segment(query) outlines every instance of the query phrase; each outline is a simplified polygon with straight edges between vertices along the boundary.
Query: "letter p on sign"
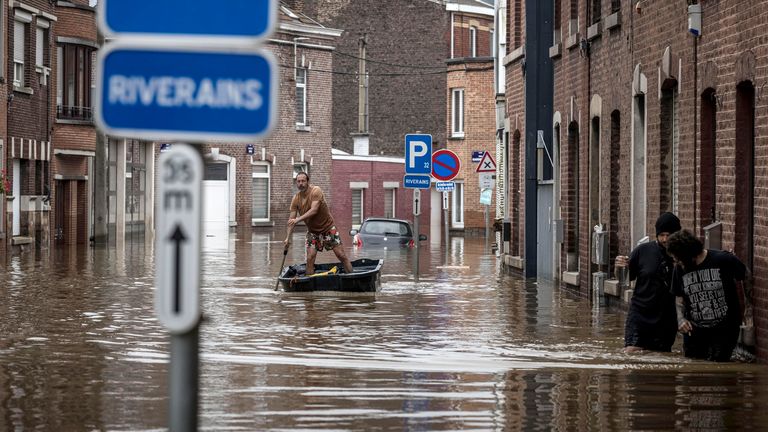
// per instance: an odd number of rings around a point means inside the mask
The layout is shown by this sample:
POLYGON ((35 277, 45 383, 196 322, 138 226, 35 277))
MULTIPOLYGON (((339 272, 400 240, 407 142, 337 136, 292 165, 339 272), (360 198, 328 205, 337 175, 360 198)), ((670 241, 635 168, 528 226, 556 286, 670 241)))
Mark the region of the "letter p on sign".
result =
POLYGON ((405 174, 420 174, 431 175, 431 167, 432 139, 431 135, 423 134, 409 134, 405 136, 405 151, 406 161, 405 174))

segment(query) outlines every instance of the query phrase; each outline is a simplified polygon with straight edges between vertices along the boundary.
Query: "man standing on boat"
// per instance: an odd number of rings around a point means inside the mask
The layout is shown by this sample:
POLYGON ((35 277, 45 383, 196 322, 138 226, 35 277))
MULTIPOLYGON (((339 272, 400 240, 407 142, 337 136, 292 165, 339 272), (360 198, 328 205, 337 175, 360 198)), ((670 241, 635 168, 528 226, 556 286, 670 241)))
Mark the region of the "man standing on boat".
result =
POLYGON ((326 250, 332 250, 343 266, 346 273, 353 273, 352 264, 345 254, 339 234, 320 187, 310 184, 308 172, 299 172, 295 179, 298 191, 292 199, 290 207, 290 214, 287 225, 287 235, 284 241, 286 249, 290 246, 292 234, 295 226, 298 222, 304 221, 307 227, 306 244, 307 252, 306 275, 314 274, 314 265, 317 253, 326 250))

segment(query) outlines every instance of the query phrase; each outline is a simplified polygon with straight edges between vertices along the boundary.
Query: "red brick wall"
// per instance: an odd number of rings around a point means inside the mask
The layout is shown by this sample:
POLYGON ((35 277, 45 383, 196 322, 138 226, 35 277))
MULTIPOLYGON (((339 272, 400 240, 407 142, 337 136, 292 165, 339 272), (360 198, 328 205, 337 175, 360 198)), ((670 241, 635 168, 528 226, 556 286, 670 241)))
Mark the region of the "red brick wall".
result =
POLYGON ((353 153, 353 142, 350 134, 358 131, 358 58, 358 40, 364 33, 367 37, 367 69, 371 75, 369 81, 370 153, 403 156, 403 140, 405 134, 419 132, 432 134, 435 149, 445 147, 444 116, 446 78, 440 69, 445 67, 445 59, 450 56, 450 15, 443 5, 428 1, 396 0, 359 0, 353 1, 323 0, 292 0, 291 5, 326 26, 345 30, 337 44, 337 50, 333 57, 335 71, 343 72, 333 76, 333 147, 353 153))
MULTIPOLYGON (((347 160, 333 159, 332 164, 333 173, 342 173, 346 175, 334 175, 330 186, 334 192, 334 197, 329 203, 337 227, 340 231, 344 242, 348 245, 351 240, 349 233, 351 226, 351 193, 350 182, 368 182, 368 187, 364 192, 364 203, 363 214, 364 218, 379 216, 384 216, 384 182, 397 182, 399 186, 395 195, 396 218, 408 220, 413 223, 413 197, 411 189, 407 189, 402 186, 405 166, 403 162, 390 162, 359 160, 347 160)), ((429 191, 422 190, 422 209, 419 221, 422 233, 430 225, 429 198, 429 191)))
POLYGON ((494 22, 492 17, 485 17, 455 13, 453 18, 454 36, 453 58, 471 57, 470 42, 470 32, 469 30, 471 26, 477 28, 476 39, 476 57, 485 57, 492 56, 491 35, 490 31, 494 28, 494 22))
MULTIPOLYGON (((661 211, 677 211, 683 226, 703 235, 702 226, 710 222, 709 208, 713 202, 723 225, 723 249, 733 249, 744 256, 753 245, 754 257, 756 320, 758 331, 758 351, 764 362, 768 355, 768 239, 768 220, 761 216, 768 213, 768 138, 768 103, 762 92, 768 73, 768 44, 765 39, 764 17, 768 14, 768 4, 732 1, 702 2, 704 27, 696 51, 694 38, 687 32, 687 1, 675 0, 666 2, 647 2, 641 14, 623 1, 619 27, 603 31, 589 42, 588 50, 567 47, 569 8, 561 8, 559 19, 563 34, 562 55, 554 59, 555 77, 554 110, 561 118, 559 159, 561 167, 562 213, 567 230, 561 258, 565 264, 567 248, 577 246, 580 265, 580 294, 587 295, 592 267, 589 263, 591 222, 605 223, 610 235, 611 255, 631 251, 631 176, 633 71, 637 64, 647 79, 646 106, 647 190, 646 231, 653 236, 653 223, 661 211), (752 238, 739 241, 735 233, 750 221, 749 217, 737 224, 737 202, 752 179, 737 176, 751 166, 739 167, 737 140, 753 134, 745 128, 754 123, 754 226, 752 238), (599 95, 599 137, 600 188, 593 191, 599 195, 600 205, 594 212, 590 207, 590 145, 593 139, 591 104, 599 95), (701 132, 713 126, 700 124, 702 94, 714 91, 717 113, 705 112, 704 121, 715 121, 714 135, 704 137, 706 144, 716 146, 713 155, 700 151, 701 132), (754 121, 747 114, 745 123, 737 123, 737 86, 744 81, 755 88, 754 121), (713 157, 716 165, 715 196, 705 195, 700 182, 701 156, 713 157), (676 144, 678 155, 678 170, 674 178, 670 174, 670 153, 676 144), (579 130, 578 142, 568 142, 568 124, 579 130), (674 104, 659 97, 665 90, 668 96, 676 91, 674 104), (669 191, 673 185, 678 189, 674 206, 669 191), (679 136, 674 145, 670 137, 674 131, 679 136), (677 131, 670 126, 672 114, 675 119, 677 131), (702 209, 702 197, 708 201, 702 209)), ((519 62, 507 62, 507 114, 510 119, 510 134, 521 128, 516 116, 522 111, 522 80, 515 73, 519 62)), ((579 32, 582 39, 587 36, 587 4, 579 2, 579 32)), ((524 196, 513 199, 512 208, 524 208, 524 196)), ((610 5, 603 1, 602 24, 610 14, 610 5)), ((513 221, 522 229, 524 220, 513 217, 513 221)), ((524 159, 521 150, 510 158, 524 159)), ((514 28, 510 28, 508 38, 514 39, 514 28)), ((511 178, 512 198, 516 180, 511 178)), ((745 209, 738 217, 750 214, 745 209)))
MULTIPOLYGON (((464 59, 464 61, 450 62, 446 98, 448 102, 446 106, 446 133, 449 137, 447 148, 456 153, 461 162, 461 169, 455 180, 464 180, 464 230, 485 230, 485 213, 480 201, 479 175, 475 172, 478 163, 472 161, 472 151, 487 151, 495 155, 495 99, 493 68, 493 61, 479 59, 475 61, 464 59), (451 90, 455 88, 464 88, 464 138, 451 138, 452 122, 451 90)), ((495 214, 495 206, 492 207, 491 214, 495 214)))
MULTIPOLYGON (((308 131, 300 131, 296 129, 295 84, 293 68, 279 67, 280 76, 279 101, 276 126, 272 134, 267 138, 254 143, 253 161, 259 161, 264 147, 267 161, 271 162, 270 219, 278 234, 284 228, 288 218, 290 201, 292 197, 293 173, 292 158, 295 163, 304 162, 308 163, 312 183, 321 187, 329 200, 333 200, 335 191, 331 186, 331 153, 332 75, 326 72, 334 69, 331 51, 304 47, 299 44, 298 57, 305 57, 306 67, 311 63, 307 78, 308 131), (300 159, 303 148, 304 160, 300 159)), ((246 154, 246 144, 218 143, 209 143, 202 146, 205 154, 209 153, 212 147, 220 148, 219 153, 237 159, 235 220, 239 229, 250 230, 252 225, 252 172, 251 157, 246 154)), ((293 65, 293 44, 270 43, 266 46, 275 56, 279 65, 293 65)), ((328 40, 306 40, 301 43, 329 45, 328 40)))

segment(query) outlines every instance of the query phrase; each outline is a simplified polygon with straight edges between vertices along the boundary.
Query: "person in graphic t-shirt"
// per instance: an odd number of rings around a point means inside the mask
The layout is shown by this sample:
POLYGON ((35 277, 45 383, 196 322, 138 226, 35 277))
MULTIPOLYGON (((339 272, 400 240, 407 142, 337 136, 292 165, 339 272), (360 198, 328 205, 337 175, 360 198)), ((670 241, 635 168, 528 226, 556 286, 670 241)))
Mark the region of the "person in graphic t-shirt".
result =
POLYGON ((735 256, 729 252, 704 248, 702 242, 689 231, 684 230, 670 236, 668 243, 668 252, 678 263, 673 272, 671 291, 676 297, 678 329, 683 335, 683 349, 685 357, 718 361, 729 361, 738 340, 743 308, 741 304, 744 291, 750 292, 750 273, 744 264, 735 256))
POLYGON ((306 244, 307 252, 306 275, 314 274, 314 265, 317 253, 326 250, 332 250, 343 266, 346 273, 353 273, 352 264, 345 254, 339 234, 320 187, 309 184, 309 176, 305 171, 297 174, 295 181, 298 191, 293 197, 290 207, 290 214, 287 226, 287 235, 284 243, 286 248, 290 247, 292 233, 297 222, 304 221, 307 227, 306 244))
POLYGON ((642 244, 634 248, 628 257, 620 255, 615 258, 615 266, 617 270, 627 267, 630 280, 636 280, 625 323, 625 351, 630 353, 642 350, 669 352, 676 339, 677 331, 675 314, 674 297, 669 290, 674 263, 666 250, 668 236, 681 229, 680 221, 673 213, 665 212, 660 215, 655 223, 656 241, 642 244))

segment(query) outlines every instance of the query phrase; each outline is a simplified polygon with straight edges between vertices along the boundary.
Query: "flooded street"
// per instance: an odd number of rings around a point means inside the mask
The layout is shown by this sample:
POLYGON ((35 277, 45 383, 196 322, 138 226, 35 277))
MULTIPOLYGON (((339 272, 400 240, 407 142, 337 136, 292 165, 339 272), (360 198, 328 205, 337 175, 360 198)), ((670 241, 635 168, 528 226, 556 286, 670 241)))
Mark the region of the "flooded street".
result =
MULTIPOLYGON (((273 292, 282 259, 282 245, 269 234, 255 234, 249 238, 208 242, 203 258, 200 382, 200 429, 207 430, 275 431, 280 430, 391 431, 420 430, 763 430, 768 422, 768 369, 761 365, 709 363, 682 359, 679 339, 672 354, 623 354, 623 312, 593 307, 589 302, 503 272, 482 239, 453 238, 450 251, 424 243, 419 284, 413 282, 411 250, 347 251, 351 258, 384 258, 381 292, 373 296, 317 296, 273 292)), ((122 251, 114 248, 57 251, 52 258, 14 257, 0 273, 0 431, 43 430, 161 430, 167 427, 169 334, 156 319, 153 302, 154 262, 151 248, 129 243, 122 251)), ((285 265, 304 261, 302 248, 294 246, 285 265)), ((324 253, 318 262, 333 261, 333 253, 324 253)))

